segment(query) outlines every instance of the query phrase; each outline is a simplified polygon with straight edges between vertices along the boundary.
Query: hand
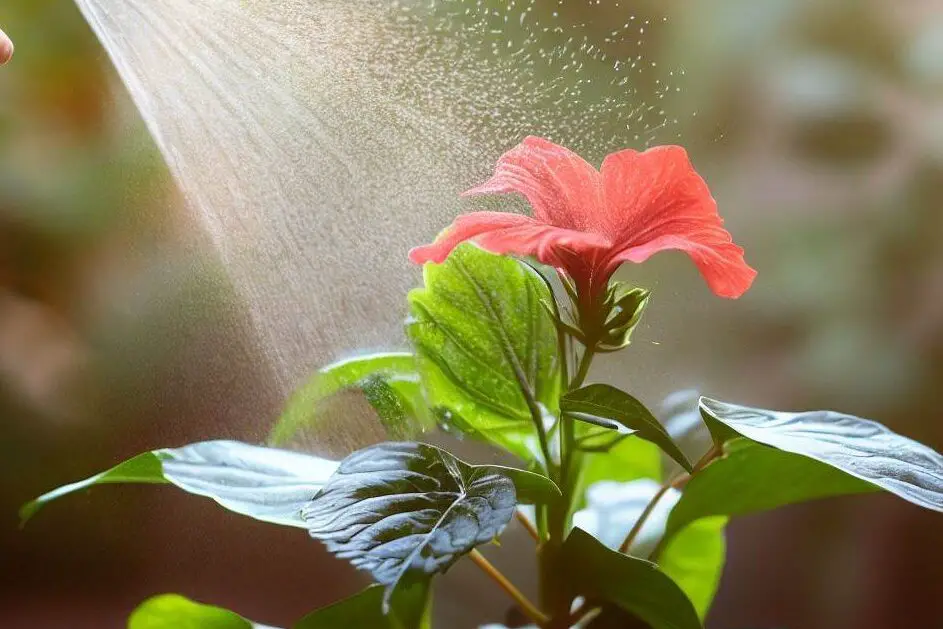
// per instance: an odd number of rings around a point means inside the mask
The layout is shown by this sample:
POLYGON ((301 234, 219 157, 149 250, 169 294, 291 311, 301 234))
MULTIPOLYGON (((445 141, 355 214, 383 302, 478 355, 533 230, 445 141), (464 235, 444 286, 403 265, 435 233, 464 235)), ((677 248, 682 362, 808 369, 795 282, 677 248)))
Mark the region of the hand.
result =
POLYGON ((0 65, 4 65, 13 57, 14 47, 12 42, 9 38, 1 29, 0 32, 0 65))

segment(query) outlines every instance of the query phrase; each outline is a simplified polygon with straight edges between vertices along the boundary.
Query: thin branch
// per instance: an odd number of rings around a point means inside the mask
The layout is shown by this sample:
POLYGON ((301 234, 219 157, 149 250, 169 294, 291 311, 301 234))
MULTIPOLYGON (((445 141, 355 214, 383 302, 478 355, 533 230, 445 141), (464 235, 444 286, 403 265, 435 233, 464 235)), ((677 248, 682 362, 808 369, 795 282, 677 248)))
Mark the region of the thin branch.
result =
POLYGON ((515 515, 517 519, 522 526, 537 543, 541 542, 540 534, 533 522, 532 522, 519 510, 515 510, 515 515))
POLYGON ((655 507, 660 500, 671 487, 673 483, 665 483, 658 491, 648 503, 619 548, 619 552, 625 554, 634 542, 641 530, 644 524, 653 511, 655 507))
MULTIPOLYGON (((723 446, 714 443, 711 447, 694 465, 690 474, 684 473, 679 475, 663 488, 672 487, 676 489, 680 489, 684 487, 691 478, 702 470, 715 459, 723 454, 723 446)), ((651 561, 656 563, 666 545, 667 539, 663 535, 647 558, 651 561)))
POLYGON ((541 611, 531 602, 496 568, 475 548, 468 555, 472 560, 477 565, 511 597, 529 619, 542 627, 548 625, 551 619, 541 611))
POLYGON ((699 472, 716 458, 723 454, 723 447, 714 442, 711 447, 695 464, 692 469, 691 476, 699 472))

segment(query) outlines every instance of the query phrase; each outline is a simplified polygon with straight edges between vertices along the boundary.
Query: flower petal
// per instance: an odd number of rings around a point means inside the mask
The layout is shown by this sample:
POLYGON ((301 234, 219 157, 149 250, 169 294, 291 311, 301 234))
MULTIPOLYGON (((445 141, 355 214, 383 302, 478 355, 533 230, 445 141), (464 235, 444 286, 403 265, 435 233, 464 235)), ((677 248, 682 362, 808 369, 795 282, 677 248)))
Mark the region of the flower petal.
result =
POLYGON ((471 240, 486 250, 496 254, 533 255, 543 263, 558 267, 562 266, 561 255, 593 256, 610 248, 610 243, 602 236, 545 225, 530 217, 500 212, 476 212, 459 216, 432 244, 418 247, 410 251, 409 257, 412 262, 419 264, 430 262, 440 263, 446 259, 451 251, 462 242, 471 240))
POLYGON ((757 272, 744 262, 743 249, 733 243, 731 235, 725 230, 715 202, 706 184, 693 168, 684 149, 677 146, 661 146, 642 152, 627 150, 609 155, 603 163, 601 171, 605 190, 607 232, 616 244, 616 250, 608 265, 610 272, 622 261, 642 262, 655 253, 667 249, 678 249, 686 252, 696 264, 713 292, 721 297, 736 298, 743 294, 751 285, 757 272))
POLYGON ((466 191, 464 195, 472 195, 516 192, 522 194, 532 206, 535 218, 540 222, 563 228, 585 231, 594 227, 603 208, 602 184, 598 171, 574 152, 541 138, 529 136, 516 147, 507 152, 498 160, 493 177, 485 183, 466 191))

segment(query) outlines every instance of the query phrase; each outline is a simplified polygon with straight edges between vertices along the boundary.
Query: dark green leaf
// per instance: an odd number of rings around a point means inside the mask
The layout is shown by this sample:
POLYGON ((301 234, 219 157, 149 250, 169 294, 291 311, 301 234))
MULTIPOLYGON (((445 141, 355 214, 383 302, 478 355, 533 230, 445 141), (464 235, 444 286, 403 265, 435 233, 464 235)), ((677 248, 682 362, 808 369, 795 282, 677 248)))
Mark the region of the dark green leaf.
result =
POLYGON ((875 486, 818 461, 779 450, 741 438, 728 443, 725 455, 695 474, 686 486, 680 500, 669 515, 666 540, 689 524, 703 517, 716 515, 733 516, 763 511, 798 502, 838 495, 877 491, 875 486))
POLYGON ((469 243, 456 248, 444 264, 427 264, 424 268, 425 287, 411 292, 409 298, 411 314, 406 330, 416 349, 421 376, 430 407, 443 407, 462 419, 473 436, 485 439, 529 460, 539 457, 537 435, 529 398, 549 417, 555 416, 561 386, 556 330, 550 317, 540 302, 553 299, 546 284, 532 269, 512 258, 490 254, 469 243))
POLYGON ((566 413, 580 413, 614 421, 632 431, 637 431, 638 436, 654 443, 673 459, 689 471, 693 468, 688 460, 658 421, 644 405, 632 396, 614 387, 604 384, 592 384, 566 394, 561 401, 561 410, 566 413))
POLYGON ((600 613, 589 621, 585 626, 585 629, 651 629, 648 624, 640 620, 635 616, 611 604, 607 604, 601 607, 600 613))
POLYGON ((647 623, 654 629, 700 629, 701 625, 696 610, 680 588, 653 563, 625 555, 609 549, 591 535, 575 527, 563 545, 563 555, 569 578, 577 594, 593 599, 610 602, 631 613, 647 623))
POLYGON ((429 629, 428 606, 429 592, 428 579, 423 578, 402 582, 393 595, 388 613, 383 613, 384 587, 377 585, 372 585, 355 595, 333 604, 309 613, 291 627, 295 629, 429 629))
POLYGON ((343 460, 335 474, 304 509, 302 515, 312 536, 324 542, 328 550, 349 561, 357 568, 368 571, 386 590, 388 598, 406 572, 431 574, 444 571, 461 556, 479 545, 490 542, 500 534, 512 516, 517 503, 515 484, 503 468, 492 466, 471 466, 440 449, 426 444, 389 442, 372 446, 354 453, 343 460))
POLYGON ((318 407, 323 400, 345 389, 358 388, 372 376, 382 376, 394 390, 405 398, 415 393, 407 384, 411 381, 415 384, 418 380, 415 356, 408 352, 384 352, 349 358, 332 363, 322 368, 315 374, 291 396, 284 411, 273 428, 268 441, 274 445, 285 444, 302 429, 316 425, 319 416, 318 407), (399 382, 407 383, 400 386, 399 382))
POLYGON ((943 456, 923 444, 892 432, 881 424, 862 418, 830 411, 792 413, 765 410, 730 404, 702 397, 700 403, 701 413, 717 436, 718 424, 754 441, 821 462, 854 477, 873 484, 914 504, 937 511, 943 511, 943 456))
POLYGON ((301 509, 317 492, 337 468, 339 463, 299 453, 255 446, 233 441, 208 441, 173 449, 161 449, 141 454, 110 469, 87 479, 58 488, 24 505, 19 514, 24 522, 46 503, 58 498, 99 484, 118 483, 170 483, 188 492, 210 498, 229 510, 263 521, 297 527, 306 527, 300 515, 301 509))
POLYGON ((197 603, 177 594, 164 594, 146 600, 132 612, 127 625, 128 629, 252 629, 257 626, 235 613, 218 607, 197 603))
MULTIPOLYGON (((725 547, 723 533, 726 517, 700 519, 677 535, 660 556, 659 567, 678 584, 692 602, 702 619, 706 615, 717 589, 725 558, 725 547)), ((574 514, 573 524, 588 532, 612 550, 618 549, 652 500, 661 489, 661 484, 651 479, 641 479, 629 482, 601 481, 590 486, 587 492, 587 507, 574 514)), ((665 493, 648 516, 627 552, 633 556, 646 558, 659 542, 664 534, 670 512, 681 497, 681 493, 672 488, 665 493)))

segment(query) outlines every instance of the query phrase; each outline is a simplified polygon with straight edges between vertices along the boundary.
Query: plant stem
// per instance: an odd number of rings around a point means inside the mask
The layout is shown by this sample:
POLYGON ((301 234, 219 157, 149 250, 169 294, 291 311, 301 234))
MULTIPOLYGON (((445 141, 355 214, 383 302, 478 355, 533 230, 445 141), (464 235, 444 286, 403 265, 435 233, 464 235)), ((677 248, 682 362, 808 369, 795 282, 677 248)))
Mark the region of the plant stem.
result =
POLYGON ((477 549, 473 549, 468 555, 472 560, 477 565, 511 597, 529 619, 541 627, 545 626, 550 622, 550 618, 541 611, 531 602, 511 583, 509 579, 489 562, 477 549))
POLYGON ((563 328, 557 325, 558 345, 558 350, 560 358, 561 380, 564 386, 568 385, 569 379, 568 373, 569 367, 568 363, 569 359, 569 355, 567 341, 567 335, 563 328))
POLYGON ((691 476, 699 472, 717 457, 724 453, 722 446, 714 442, 711 447, 695 464, 692 469, 691 476))
MULTIPOLYGON (((722 447, 714 442, 711 447, 694 465, 690 474, 682 473, 663 485, 649 503, 619 549, 621 553, 626 553, 639 533, 645 521, 650 515, 657 503, 670 488, 677 488, 681 487, 723 452, 722 447)), ((663 536, 649 555, 649 560, 655 561, 664 549, 665 541, 663 536)))
POLYGON ((595 353, 595 343, 587 345, 579 364, 577 372, 569 386, 570 391, 577 389, 583 384, 587 375, 595 353))
POLYGON ((522 513, 518 510, 515 510, 515 515, 517 519, 522 526, 535 541, 540 542, 541 540, 540 533, 533 523, 522 513))
POLYGON ((620 553, 626 554, 640 532, 644 524, 653 511, 659 501, 672 486, 673 483, 669 482, 664 484, 652 498, 643 511, 622 543, 619 548, 620 553))

